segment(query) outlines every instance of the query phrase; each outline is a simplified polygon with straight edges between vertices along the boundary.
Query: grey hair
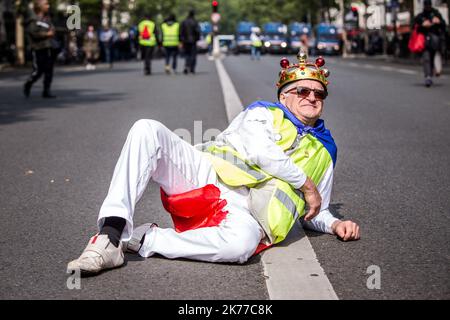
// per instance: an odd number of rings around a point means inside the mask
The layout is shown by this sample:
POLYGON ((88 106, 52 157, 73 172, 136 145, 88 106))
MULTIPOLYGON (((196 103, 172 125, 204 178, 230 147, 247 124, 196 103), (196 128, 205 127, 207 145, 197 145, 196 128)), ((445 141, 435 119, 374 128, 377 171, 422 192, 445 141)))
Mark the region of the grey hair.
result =
POLYGON ((290 83, 284 86, 280 92, 280 94, 285 94, 289 91, 297 87, 297 81, 296 81, 292 83, 290 83))

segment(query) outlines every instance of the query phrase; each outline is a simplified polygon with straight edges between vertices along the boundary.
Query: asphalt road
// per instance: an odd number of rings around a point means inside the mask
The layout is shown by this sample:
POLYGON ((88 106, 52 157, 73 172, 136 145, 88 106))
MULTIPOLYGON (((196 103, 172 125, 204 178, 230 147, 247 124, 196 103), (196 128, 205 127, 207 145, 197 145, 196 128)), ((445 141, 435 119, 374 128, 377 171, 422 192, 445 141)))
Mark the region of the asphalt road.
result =
MULTIPOLYGON (((362 237, 360 241, 344 243, 331 236, 308 232, 309 238, 321 264, 340 299, 450 299, 450 137, 450 82, 448 76, 437 81, 436 86, 428 89, 423 86, 420 67, 395 66, 375 61, 347 61, 337 58, 326 58, 326 65, 331 71, 329 90, 330 94, 325 103, 324 118, 327 126, 332 132, 338 146, 338 154, 331 207, 333 214, 356 221, 361 227, 362 237), (368 278, 374 274, 370 266, 379 266, 381 276, 381 289, 367 289, 368 278)), ((241 57, 231 57, 225 60, 225 65, 244 104, 249 104, 255 99, 276 100, 273 88, 278 70, 280 57, 266 56, 258 62, 241 57)))
MULTIPOLYGON (((96 216, 107 191, 115 163, 129 129, 136 120, 146 118, 158 119, 171 129, 183 128, 189 130, 198 143, 199 131, 194 129, 194 121, 202 121, 202 132, 212 128, 223 130, 227 124, 221 88, 214 63, 201 57, 197 76, 164 75, 161 60, 154 61, 154 76, 143 77, 140 62, 117 63, 112 71, 103 67, 91 73, 78 68, 60 69, 55 76, 54 91, 58 98, 50 101, 40 99, 40 84, 29 99, 22 98, 21 88, 25 73, 0 74, 0 179, 1 183, 0 208, 2 231, 0 235, 0 298, 91 299, 268 299, 260 258, 255 256, 245 265, 213 264, 180 260, 169 260, 158 257, 142 260, 130 255, 126 266, 92 278, 82 279, 80 290, 68 290, 65 270, 67 262, 80 254, 90 236, 96 232, 96 216)), ((331 210, 338 216, 357 221, 362 227, 362 240, 345 244, 332 236, 307 232, 320 262, 340 299, 450 299, 450 236, 449 232, 450 196, 450 82, 448 74, 431 89, 423 88, 419 67, 402 66, 402 72, 381 62, 347 61, 331 57, 326 63, 331 71, 330 97, 326 101, 324 117, 338 144, 338 156, 331 210), (377 265, 381 271, 381 289, 367 289, 367 267, 377 265)), ((265 56, 258 63, 243 55, 226 57, 224 64, 244 105, 259 99, 274 100, 279 57, 265 56)), ((160 205, 158 186, 151 183, 136 211, 136 224, 153 221, 168 227, 171 219, 160 205)))

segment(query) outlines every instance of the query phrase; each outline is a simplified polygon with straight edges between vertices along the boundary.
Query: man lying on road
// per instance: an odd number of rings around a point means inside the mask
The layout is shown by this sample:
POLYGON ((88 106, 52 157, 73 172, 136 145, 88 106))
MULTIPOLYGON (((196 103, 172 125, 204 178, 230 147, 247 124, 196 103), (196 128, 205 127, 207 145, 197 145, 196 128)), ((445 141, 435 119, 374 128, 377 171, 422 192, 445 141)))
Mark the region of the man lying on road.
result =
POLYGON ((331 135, 320 118, 326 97, 329 72, 324 66, 324 60, 319 58, 313 63, 308 62, 306 53, 299 53, 297 64, 290 65, 288 60, 283 57, 277 86, 279 102, 273 103, 262 101, 255 102, 242 111, 215 140, 195 147, 186 142, 159 122, 152 120, 138 120, 131 129, 115 168, 108 194, 101 207, 98 219, 99 233, 92 237, 80 257, 67 265, 69 270, 80 270, 84 274, 94 274, 106 269, 121 267, 124 263, 124 251, 135 252, 144 258, 156 253, 171 259, 182 258, 213 262, 246 262, 252 255, 284 240, 296 220, 300 218, 305 227, 318 231, 337 235, 345 241, 360 239, 359 227, 355 222, 338 220, 328 210, 333 180, 333 172, 336 161, 337 148, 331 135), (172 216, 174 228, 162 228, 150 223, 134 229, 133 218, 136 204, 142 195, 150 179, 160 184, 163 206, 172 216), (309 209, 305 215, 305 203, 309 209))

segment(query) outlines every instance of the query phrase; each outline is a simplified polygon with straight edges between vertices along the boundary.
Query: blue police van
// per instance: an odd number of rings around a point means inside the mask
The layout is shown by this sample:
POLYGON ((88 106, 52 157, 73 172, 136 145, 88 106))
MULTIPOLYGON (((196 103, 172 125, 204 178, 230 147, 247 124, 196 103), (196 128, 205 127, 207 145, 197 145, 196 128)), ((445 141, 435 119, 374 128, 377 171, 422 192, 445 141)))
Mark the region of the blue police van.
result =
POLYGON ((307 49, 308 53, 311 53, 310 47, 315 44, 311 43, 312 38, 312 26, 308 23, 293 22, 288 25, 289 43, 289 48, 291 53, 297 53, 301 49, 307 49))
POLYGON ((315 42, 313 50, 313 54, 319 55, 320 54, 326 54, 333 55, 340 54, 341 50, 341 43, 337 27, 331 24, 323 23, 319 23, 315 28, 315 42))
POLYGON ((209 44, 207 42, 207 38, 208 34, 212 33, 212 26, 210 22, 204 21, 206 22, 199 22, 200 30, 200 38, 197 42, 197 48, 198 52, 207 52, 209 44))
POLYGON ((288 53, 289 49, 288 45, 289 45, 287 30, 287 26, 279 22, 269 22, 263 25, 263 44, 264 52, 273 53, 288 53))
POLYGON ((239 22, 236 29, 236 33, 235 40, 236 42, 235 53, 247 52, 251 52, 252 42, 250 38, 252 31, 252 29, 257 26, 252 22, 244 21, 240 21, 242 22, 239 22))

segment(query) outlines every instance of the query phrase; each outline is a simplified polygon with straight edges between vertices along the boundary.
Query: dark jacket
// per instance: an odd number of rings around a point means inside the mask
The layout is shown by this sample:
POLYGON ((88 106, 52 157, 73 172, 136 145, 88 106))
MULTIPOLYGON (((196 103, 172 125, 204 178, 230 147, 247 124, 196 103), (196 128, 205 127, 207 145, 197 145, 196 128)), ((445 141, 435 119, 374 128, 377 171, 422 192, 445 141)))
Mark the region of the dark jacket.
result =
POLYGON ((49 48, 53 48, 53 36, 51 37, 47 36, 48 31, 54 28, 49 16, 45 16, 41 18, 33 12, 31 12, 28 19, 26 23, 27 32, 29 37, 30 42, 30 46, 32 50, 37 50, 49 48))
POLYGON ((181 25, 180 35, 180 39, 183 44, 195 44, 200 38, 200 28, 197 22, 194 18, 189 17, 183 21, 181 25))
POLYGON ((427 35, 431 33, 438 35, 438 36, 444 33, 445 33, 445 21, 439 11, 434 8, 433 8, 429 11, 424 11, 419 14, 415 17, 414 23, 418 25, 419 26, 418 31, 423 34, 427 35), (438 17, 441 22, 439 25, 433 25, 429 28, 426 28, 422 27, 422 23, 426 20, 428 20, 431 22, 434 17, 438 17))

